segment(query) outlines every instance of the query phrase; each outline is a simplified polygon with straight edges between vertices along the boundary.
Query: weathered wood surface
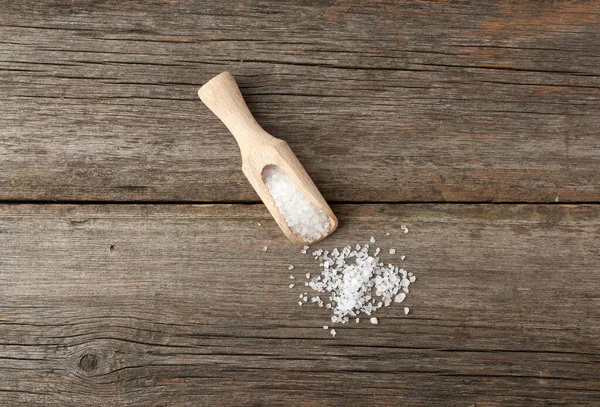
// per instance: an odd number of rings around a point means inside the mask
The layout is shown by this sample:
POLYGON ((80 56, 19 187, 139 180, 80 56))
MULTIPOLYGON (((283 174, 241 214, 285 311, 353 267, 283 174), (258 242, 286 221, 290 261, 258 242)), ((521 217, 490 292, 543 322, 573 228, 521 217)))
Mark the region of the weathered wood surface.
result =
POLYGON ((195 96, 198 86, 225 69, 235 73, 252 110, 268 132, 288 141, 329 201, 529 201, 600 201, 600 153, 600 1, 513 2, 509 1, 448 2, 360 1, 206 1, 202 2, 16 1, 1 0, 0 9, 0 200, 220 201, 257 201, 256 196, 240 171, 239 152, 232 137, 195 96))
POLYGON ((408 258, 402 262, 419 277, 405 303, 413 310, 406 317, 397 305, 379 312, 380 325, 362 323, 340 328, 334 340, 321 327, 330 317, 325 309, 297 305, 299 289, 290 290, 288 264, 294 264, 297 283, 304 272, 318 270, 315 261, 289 245, 263 205, 103 205, 0 205, 0 405, 95 406, 304 405, 443 406, 597 406, 600 394, 600 210, 599 206, 537 205, 444 205, 335 205, 342 227, 325 243, 330 247, 376 236, 381 248, 395 247, 408 258), (409 226, 408 235, 399 231, 402 224, 409 226))

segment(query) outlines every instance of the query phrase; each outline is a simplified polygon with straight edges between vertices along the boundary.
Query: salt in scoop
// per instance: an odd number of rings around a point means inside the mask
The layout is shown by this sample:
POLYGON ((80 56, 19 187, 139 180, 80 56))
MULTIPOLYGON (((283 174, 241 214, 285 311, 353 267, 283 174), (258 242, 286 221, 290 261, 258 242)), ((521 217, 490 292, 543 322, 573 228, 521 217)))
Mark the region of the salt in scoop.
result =
POLYGON ((323 239, 332 233, 338 226, 338 220, 321 194, 287 143, 268 134, 257 122, 250 112, 232 75, 227 72, 223 72, 210 80, 199 89, 198 93, 200 98, 211 111, 223 122, 236 139, 241 151, 243 172, 287 238, 295 244, 311 244, 323 239))

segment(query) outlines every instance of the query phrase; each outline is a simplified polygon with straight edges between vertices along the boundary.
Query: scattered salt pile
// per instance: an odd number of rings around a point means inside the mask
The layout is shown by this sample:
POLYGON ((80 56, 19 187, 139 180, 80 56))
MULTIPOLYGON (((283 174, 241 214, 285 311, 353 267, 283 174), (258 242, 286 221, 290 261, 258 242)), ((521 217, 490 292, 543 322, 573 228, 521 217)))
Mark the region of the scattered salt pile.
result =
MULTIPOLYGON (((373 324, 378 324, 378 319, 370 316, 380 308, 390 306, 392 302, 401 303, 406 299, 410 284, 416 282, 416 277, 405 270, 391 264, 384 265, 379 256, 381 249, 377 247, 371 254, 369 244, 362 246, 357 244, 354 248, 347 246, 340 250, 336 248, 331 251, 320 249, 313 251, 313 256, 320 262, 321 272, 317 275, 306 273, 307 280, 305 284, 318 293, 325 293, 325 295, 312 296, 309 301, 332 311, 331 322, 345 324, 352 318, 359 324, 359 314, 364 314, 370 317, 369 321, 373 324)), ((304 293, 301 297, 305 301, 298 304, 304 306, 308 299, 308 294, 304 293)), ((306 254, 306 245, 300 252, 306 254)), ((408 314, 409 309, 405 306, 404 313, 408 314)), ((370 242, 376 241, 372 236, 370 242)))
POLYGON ((287 224, 293 232, 299 235, 305 240, 310 242, 320 239, 328 233, 331 226, 329 219, 326 215, 312 204, 289 178, 282 169, 276 166, 270 165, 263 170, 262 176, 266 186, 274 200, 276 205, 287 224))

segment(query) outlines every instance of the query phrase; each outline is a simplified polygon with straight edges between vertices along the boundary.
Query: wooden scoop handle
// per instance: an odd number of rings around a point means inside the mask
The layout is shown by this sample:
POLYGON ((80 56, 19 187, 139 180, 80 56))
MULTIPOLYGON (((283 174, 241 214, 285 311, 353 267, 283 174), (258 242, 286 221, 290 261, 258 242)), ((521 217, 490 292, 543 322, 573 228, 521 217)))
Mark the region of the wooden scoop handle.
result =
POLYGON ((233 76, 227 72, 223 72, 210 80, 199 89, 198 94, 200 98, 204 103, 226 126, 235 138, 244 157, 249 152, 253 146, 262 145, 271 142, 274 138, 265 131, 257 122, 249 110, 242 96, 239 88, 233 76))

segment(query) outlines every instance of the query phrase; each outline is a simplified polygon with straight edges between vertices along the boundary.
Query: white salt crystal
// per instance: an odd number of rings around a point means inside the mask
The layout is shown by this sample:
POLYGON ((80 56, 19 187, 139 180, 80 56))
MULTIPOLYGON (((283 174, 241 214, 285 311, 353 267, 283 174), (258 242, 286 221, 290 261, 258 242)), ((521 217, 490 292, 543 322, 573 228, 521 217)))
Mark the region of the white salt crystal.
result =
POLYGON ((390 233, 388 232, 384 235, 389 236, 390 236, 390 233))
POLYGON ((335 329, 331 329, 330 332, 332 336, 333 337, 337 336, 336 335, 336 333, 335 329))
POLYGON ((298 302, 299 306, 302 306, 303 303, 300 301, 298 302))
POLYGON ((310 272, 306 273, 306 278, 309 279, 310 277, 310 273, 308 273, 310 272))
POLYGON ((307 241, 312 241, 320 239, 328 233, 331 227, 330 221, 327 215, 313 205, 310 201, 298 188, 281 168, 273 165, 265 167, 262 174, 263 180, 274 201, 280 213, 285 220, 290 230, 300 236, 307 241))
MULTIPOLYGON (((350 248, 346 248, 335 257, 320 256, 322 270, 320 275, 316 276, 310 281, 309 285, 313 290, 330 294, 326 308, 333 310, 332 323, 345 323, 349 320, 349 316, 355 317, 361 312, 369 315, 382 307, 391 305, 395 298, 402 299, 397 295, 402 288, 410 286, 410 280, 406 279, 406 271, 391 264, 384 267, 376 255, 369 255, 367 244, 361 248, 358 244, 360 252, 349 252, 350 248), (355 260, 346 264, 346 259, 354 254, 355 260)), ((401 293, 405 297, 407 293, 401 293)))
POLYGON ((323 328, 324 329, 326 330, 330 328, 326 325, 324 325, 323 328))
POLYGON ((403 260, 407 257, 405 255, 401 255, 400 258, 402 260, 403 260))
POLYGON ((289 278, 293 280, 294 279, 296 278, 292 275, 291 274, 289 278))
POLYGON ((377 321, 376 317, 371 315, 376 311, 395 302, 400 303, 404 301, 408 293, 408 287, 414 280, 408 275, 407 271, 392 264, 383 265, 379 257, 380 249, 375 247, 375 254, 371 254, 369 244, 361 245, 357 243, 355 251, 349 246, 344 247, 341 252, 336 248, 330 253, 325 250, 318 250, 314 252, 321 268, 320 274, 312 273, 307 273, 307 285, 319 293, 325 293, 322 298, 328 298, 328 303, 324 303, 320 296, 312 297, 311 301, 332 311, 331 322, 344 324, 349 322, 351 316, 357 324, 361 313, 377 321))
POLYGON ((390 249, 389 250, 389 254, 393 255, 396 254, 396 250, 392 248, 390 249))
POLYGON ((268 247, 266 246, 263 247, 263 252, 266 252, 268 249, 268 247))
POLYGON ((405 232, 403 233, 408 233, 408 229, 405 225, 401 225, 401 229, 405 232))
POLYGON ((288 267, 288 271, 289 269, 290 271, 294 269, 294 267, 295 266, 291 265, 288 267))
POLYGON ((290 285, 289 283, 289 288, 292 289, 293 288, 295 284, 291 283, 290 285))
POLYGON ((259 226, 261 226, 261 223, 259 222, 256 224, 259 226))
POLYGON ((404 314, 408 314, 409 312, 409 307, 404 307, 404 314))
POLYGON ((376 243, 376 239, 372 236, 370 238, 370 243, 372 244, 376 243))
POLYGON ((378 324, 378 319, 375 317, 371 317, 370 320, 371 323, 374 324, 378 324))
POLYGON ((416 281, 416 277, 414 276, 410 276, 409 279, 410 282, 412 283, 416 281))

